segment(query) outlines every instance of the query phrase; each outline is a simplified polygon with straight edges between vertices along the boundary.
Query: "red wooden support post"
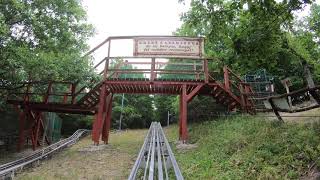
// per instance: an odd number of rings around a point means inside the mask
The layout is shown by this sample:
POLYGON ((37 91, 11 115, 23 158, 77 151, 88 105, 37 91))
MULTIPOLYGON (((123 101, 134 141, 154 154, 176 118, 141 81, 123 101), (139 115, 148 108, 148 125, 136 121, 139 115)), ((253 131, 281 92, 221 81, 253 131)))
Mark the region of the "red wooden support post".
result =
POLYGON ((71 93, 71 98, 72 96, 72 92, 73 84, 70 84, 69 88, 69 92, 66 92, 63 99, 63 104, 67 104, 68 100, 68 96, 70 96, 67 94, 71 93))
POLYGON ((209 76, 208 65, 208 61, 206 58, 203 63, 204 71, 205 83, 208 83, 209 81, 209 76))
POLYGON ((181 113, 180 111, 181 121, 181 136, 180 140, 181 139, 183 143, 186 143, 188 139, 187 121, 187 95, 186 84, 182 85, 182 94, 180 96, 181 100, 180 101, 181 113))
POLYGON ((108 75, 109 63, 109 57, 107 58, 106 59, 104 71, 104 76, 103 74, 104 80, 107 79, 108 75))
MULTIPOLYGON (((159 65, 157 69, 157 65, 155 61, 155 70, 158 69, 160 69, 160 67, 159 65)), ((154 72, 154 78, 157 78, 157 72, 154 72)))
POLYGON ((35 150, 38 145, 39 137, 40 126, 41 122, 40 124, 41 118, 40 120, 41 114, 41 112, 37 112, 35 113, 34 126, 35 124, 34 128, 33 133, 34 131, 34 139, 33 150, 35 150))
POLYGON ((25 128, 24 130, 26 120, 26 116, 25 109, 23 110, 21 110, 19 114, 19 140, 17 148, 18 151, 21 151, 23 144, 24 146, 25 138, 25 128))
POLYGON ((99 143, 99 136, 98 132, 99 133, 97 129, 98 129, 98 114, 97 111, 94 115, 94 120, 92 126, 92 131, 91 136, 92 134, 92 139, 94 142, 94 144, 99 143))
POLYGON ((239 85, 240 94, 241 100, 241 107, 243 111, 247 112, 247 104, 245 99, 246 95, 245 97, 246 89, 244 87, 245 85, 240 82, 239 85))
POLYGON ((180 104, 179 111, 180 109, 179 124, 179 140, 180 140, 184 143, 186 143, 188 139, 187 120, 187 109, 188 101, 189 103, 201 89, 204 85, 204 84, 199 85, 192 90, 188 95, 187 92, 187 86, 188 85, 184 84, 182 86, 182 93, 181 91, 179 102, 180 100, 180 104))
POLYGON ((33 129, 28 130, 30 131, 31 137, 32 147, 34 151, 35 149, 34 144, 36 143, 35 140, 34 135, 35 137, 35 131, 34 133, 33 129))
POLYGON ((26 118, 30 121, 32 121, 32 126, 28 130, 30 134, 31 137, 32 147, 34 151, 36 147, 36 128, 37 130, 36 117, 35 118, 34 114, 31 109, 28 109, 28 118, 26 118))
POLYGON ((92 140, 93 140, 95 145, 97 145, 99 144, 100 136, 102 131, 103 121, 103 116, 105 111, 105 107, 106 91, 106 86, 104 83, 101 88, 100 95, 99 99, 98 110, 95 115, 95 118, 93 126, 92 135, 92 140))
POLYGON ((63 104, 66 104, 68 99, 67 92, 63 97, 63 104))
POLYGON ((112 107, 112 104, 113 94, 109 94, 106 101, 106 106, 105 104, 106 108, 105 117, 102 133, 102 139, 106 145, 107 144, 108 144, 110 128, 111 124, 112 107))
POLYGON ((246 110, 248 114, 249 112, 249 106, 251 106, 251 105, 248 98, 249 96, 250 91, 250 87, 246 84, 244 84, 244 93, 245 91, 244 99, 246 107, 246 110))
POLYGON ((43 101, 46 105, 48 103, 50 94, 51 94, 52 88, 52 82, 49 82, 46 94, 43 99, 43 101))
POLYGON ((195 79, 198 80, 200 79, 199 73, 196 72, 197 70, 197 66, 195 62, 194 62, 193 66, 193 70, 197 73, 195 75, 195 79))
POLYGON ((71 88, 71 104, 75 104, 75 97, 76 83, 72 83, 71 88))
MULTIPOLYGON (((29 94, 31 83, 29 83, 26 88, 25 94, 23 98, 24 104, 23 102, 24 108, 25 109, 21 109, 21 111, 19 113, 19 140, 17 148, 18 152, 19 151, 21 150, 25 142, 25 128, 26 122, 29 117, 28 112, 29 112, 27 102, 29 102, 30 96, 29 98, 29 94)), ((18 107, 17 109, 19 109, 18 107)))
POLYGON ((182 114, 181 116, 182 112, 182 95, 180 95, 179 100, 179 114, 180 112, 179 119, 179 140, 182 140, 182 125, 181 127, 182 123, 182 114))
POLYGON ((225 89, 230 92, 230 84, 229 71, 227 66, 225 66, 223 67, 224 77, 224 81, 225 89))
POLYGON ((155 58, 152 58, 151 66, 151 70, 150 81, 153 82, 155 78, 155 58))
POLYGON ((104 80, 108 78, 106 77, 109 75, 107 75, 109 67, 109 63, 110 59, 108 58, 110 58, 111 48, 111 39, 108 44, 108 53, 105 64, 104 73, 103 78, 104 76, 104 80))
POLYGON ((31 89, 30 85, 31 86, 30 82, 27 86, 26 93, 24 97, 24 103, 25 105, 27 101, 28 102, 30 99, 30 95, 29 97, 30 87, 31 89))

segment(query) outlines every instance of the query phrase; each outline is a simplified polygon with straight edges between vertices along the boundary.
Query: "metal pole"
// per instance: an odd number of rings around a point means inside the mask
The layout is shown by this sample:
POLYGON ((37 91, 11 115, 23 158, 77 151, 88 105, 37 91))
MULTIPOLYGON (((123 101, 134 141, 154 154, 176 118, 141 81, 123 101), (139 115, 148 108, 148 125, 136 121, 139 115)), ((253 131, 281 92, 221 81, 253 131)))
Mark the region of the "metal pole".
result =
MULTIPOLYGON (((287 96, 288 100, 288 102, 290 110, 292 109, 292 101, 291 96, 287 96)), ((286 81, 284 84, 287 94, 288 93, 289 95, 290 92, 289 87, 286 81)))
MULTIPOLYGON (((122 94, 121 109, 119 121, 119 131, 121 131, 121 127, 123 115, 122 112, 123 112, 124 100, 124 93, 122 94)), ((125 64, 125 69, 127 66, 127 64, 125 64)), ((125 80, 126 78, 126 73, 125 75, 125 80)))
POLYGON ((170 113, 168 110, 167 122, 167 126, 169 126, 170 113))

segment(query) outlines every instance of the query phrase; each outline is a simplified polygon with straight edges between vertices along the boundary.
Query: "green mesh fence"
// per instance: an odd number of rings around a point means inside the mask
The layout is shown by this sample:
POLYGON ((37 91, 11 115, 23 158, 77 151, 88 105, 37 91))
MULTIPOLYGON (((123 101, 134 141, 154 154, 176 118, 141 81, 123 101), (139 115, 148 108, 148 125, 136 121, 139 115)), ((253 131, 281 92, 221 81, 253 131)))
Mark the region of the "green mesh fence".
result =
POLYGON ((272 96, 274 93, 274 76, 271 75, 267 73, 268 72, 264 69, 258 69, 257 71, 247 74, 244 76, 245 82, 247 82, 252 87, 254 94, 250 95, 250 98, 253 99, 256 109, 265 109, 265 105, 263 100, 259 100, 259 98, 263 98, 265 97, 272 96))
POLYGON ((44 113, 44 119, 45 133, 49 139, 52 143, 59 141, 61 137, 61 133, 62 119, 56 114, 58 113, 48 112, 46 113, 44 113))

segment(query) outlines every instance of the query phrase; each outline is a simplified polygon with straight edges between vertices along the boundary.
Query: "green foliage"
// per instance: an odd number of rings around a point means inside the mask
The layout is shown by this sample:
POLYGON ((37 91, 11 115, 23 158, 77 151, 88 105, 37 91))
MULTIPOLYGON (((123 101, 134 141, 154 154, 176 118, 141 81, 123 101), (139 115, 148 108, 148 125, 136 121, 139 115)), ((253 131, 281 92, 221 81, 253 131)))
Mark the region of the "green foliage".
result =
MULTIPOLYGON (((51 80, 57 81, 61 80, 75 82, 79 82, 79 85, 85 84, 95 76, 91 69, 90 58, 82 58, 82 56, 88 48, 86 42, 93 33, 93 27, 86 20, 86 13, 79 0, 30 0, 26 1, 16 0, 2 0, 0 3, 0 98, 0 110, 7 111, 9 115, 12 111, 5 103, 7 93, 6 88, 16 87, 15 83, 26 81, 42 81, 47 82, 51 80)), ((73 133, 74 129, 68 127, 68 123, 77 128, 87 127, 85 118, 78 116, 71 116, 78 121, 70 120, 70 116, 65 116, 65 125, 67 133, 73 133)), ((69 87, 55 86, 53 90, 55 92, 61 91, 65 92, 69 87)), ((39 86, 33 89, 36 92, 44 93, 47 87, 39 86)), ((62 101, 62 99, 54 98, 52 102, 62 101)), ((34 95, 33 99, 43 99, 40 96, 36 97, 34 95)), ((17 118, 13 116, 9 117, 17 122, 17 118)))
POLYGON ((148 95, 139 95, 125 94, 124 97, 124 105, 122 110, 121 104, 122 98, 122 94, 117 94, 116 96, 115 94, 113 101, 114 101, 113 106, 112 116, 113 128, 117 129, 119 126, 119 122, 121 111, 123 116, 122 121, 122 128, 145 128, 149 127, 152 121, 154 121, 154 110, 152 106, 152 99, 153 98, 148 95))
POLYGON ((12 107, 10 107, 8 111, 0 111, 1 123, 2 124, 0 128, 0 134, 4 134, 9 133, 7 134, 17 133, 18 131, 18 129, 17 129, 19 116, 18 115, 12 107), (16 121, 13 121, 13 119, 16 119, 16 121))
POLYGON ((188 179, 224 179, 299 179, 307 173, 310 165, 314 163, 319 167, 320 163, 319 159, 320 149, 319 123, 302 125, 303 124, 277 124, 279 123, 252 117, 243 117, 239 117, 229 118, 218 121, 204 122, 200 124, 192 124, 190 132, 191 141, 196 143, 198 147, 192 150, 184 152, 177 152, 175 155, 184 175, 188 179))
POLYGON ((155 95, 154 98, 154 106, 156 107, 155 116, 155 120, 161 122, 162 125, 166 125, 167 124, 168 112, 169 110, 170 116, 170 121, 177 121, 178 117, 178 112, 177 110, 179 106, 180 105, 175 103, 180 101, 178 101, 178 96, 168 95, 155 95))
POLYGON ((91 129, 91 126, 93 122, 92 116, 88 116, 71 114, 56 114, 62 119, 62 123, 61 134, 65 136, 72 135, 76 130, 81 129, 91 129))
POLYGON ((296 52, 301 55, 301 58, 308 62, 311 66, 314 73, 313 73, 315 77, 317 82, 320 82, 320 75, 319 77, 320 71, 320 45, 319 47, 320 39, 320 5, 314 3, 311 7, 311 12, 310 16, 306 17, 299 21, 295 21, 296 30, 292 31, 296 39, 297 43, 295 43, 292 47, 296 49, 297 48, 296 52))
POLYGON ((310 4, 314 1, 309 0, 305 1, 300 0, 282 1, 268 0, 270 1, 238 0, 225 1, 219 0, 193 0, 191 3, 191 9, 182 16, 183 24, 176 34, 180 35, 203 36, 206 38, 206 54, 211 57, 215 57, 221 60, 210 68, 220 69, 223 65, 227 65, 236 71, 242 74, 262 68, 281 79, 288 77, 301 80, 297 82, 296 88, 301 88, 303 85, 302 75, 303 71, 301 61, 307 61, 311 66, 315 67, 314 75, 318 77, 319 51, 319 44, 315 43, 320 39, 315 37, 319 32, 319 10, 318 5, 313 5, 311 15, 308 19, 309 24, 303 27, 294 25, 296 21, 293 14, 296 10, 301 10, 306 4, 310 4), (298 36, 295 32, 296 29, 310 34, 306 37, 298 36), (313 37, 309 38, 311 33, 313 37))
POLYGON ((318 42, 320 42, 320 38, 319 40, 320 34, 320 5, 316 4, 313 4, 311 7, 311 14, 309 18, 308 16, 308 23, 311 31, 314 35, 314 36, 318 38, 318 39, 315 40, 318 42))
MULTIPOLYGON (((56 0, 38 1, 32 0, 28 1, 12 0, 4 0, 0 2, 0 66, 2 67, 0 71, 0 88, 8 88, 14 83, 24 81, 51 80, 86 81, 94 74, 90 70, 90 63, 88 58, 82 58, 82 54, 87 50, 86 40, 93 34, 93 29, 91 25, 86 22, 86 13, 81 5, 81 1, 75 0, 66 1, 62 0, 56 0)), ((1 94, 5 97, 5 92, 1 94)))

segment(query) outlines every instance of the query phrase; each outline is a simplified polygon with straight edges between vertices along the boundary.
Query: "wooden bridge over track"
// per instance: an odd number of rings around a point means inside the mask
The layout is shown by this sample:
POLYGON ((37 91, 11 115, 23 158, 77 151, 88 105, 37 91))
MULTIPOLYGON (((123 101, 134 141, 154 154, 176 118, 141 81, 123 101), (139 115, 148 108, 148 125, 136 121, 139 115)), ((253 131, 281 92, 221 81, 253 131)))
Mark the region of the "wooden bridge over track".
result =
MULTIPOLYGON (((78 83, 70 82, 28 82, 24 83, 9 96, 8 103, 15 105, 20 114, 20 125, 19 146, 20 148, 24 145, 26 137, 30 137, 34 149, 39 145, 41 140, 44 135, 44 126, 42 112, 51 112, 77 114, 94 115, 95 118, 92 131, 92 138, 95 144, 99 144, 100 137, 107 144, 111 123, 112 101, 113 95, 118 93, 139 94, 164 94, 179 95, 180 99, 179 138, 184 142, 188 140, 187 123, 187 104, 197 95, 203 95, 210 96, 216 100, 216 102, 225 106, 231 111, 237 109, 250 113, 254 112, 253 104, 246 95, 251 92, 250 86, 242 81, 238 76, 227 67, 224 67, 222 73, 210 71, 209 68, 213 60, 202 55, 189 57, 160 55, 128 56, 110 56, 111 50, 111 42, 119 40, 135 40, 141 38, 146 40, 155 38, 155 36, 126 36, 124 37, 110 37, 89 52, 86 56, 90 56, 103 47, 107 45, 107 55, 94 67, 101 76, 100 81, 93 81, 86 86, 82 86, 78 83)), ((202 38, 175 37, 171 36, 165 37, 156 37, 160 41, 164 40, 180 43, 186 42, 199 41, 199 44, 204 43, 202 38)))

